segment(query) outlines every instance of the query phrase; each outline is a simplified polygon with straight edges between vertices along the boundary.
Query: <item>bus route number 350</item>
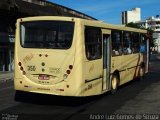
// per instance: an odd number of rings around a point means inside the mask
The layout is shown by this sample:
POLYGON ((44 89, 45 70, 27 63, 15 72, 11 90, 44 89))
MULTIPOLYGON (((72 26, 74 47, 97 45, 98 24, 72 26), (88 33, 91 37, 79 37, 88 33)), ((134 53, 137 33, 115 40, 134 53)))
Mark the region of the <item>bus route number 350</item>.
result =
POLYGON ((35 71, 36 69, 36 67, 32 65, 28 66, 26 67, 28 67, 28 71, 35 71))

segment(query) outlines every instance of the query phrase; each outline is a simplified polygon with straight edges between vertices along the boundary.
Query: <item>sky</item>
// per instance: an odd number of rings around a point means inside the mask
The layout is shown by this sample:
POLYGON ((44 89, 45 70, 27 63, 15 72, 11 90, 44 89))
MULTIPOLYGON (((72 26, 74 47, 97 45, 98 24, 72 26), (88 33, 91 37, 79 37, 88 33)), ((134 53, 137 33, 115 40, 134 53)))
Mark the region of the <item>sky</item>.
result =
POLYGON ((47 0, 61 5, 62 5, 81 12, 93 17, 97 19, 108 23, 115 24, 121 24, 121 12, 124 11, 133 10, 131 9, 137 7, 141 8, 141 19, 143 20, 149 17, 153 16, 160 15, 160 0, 47 0))

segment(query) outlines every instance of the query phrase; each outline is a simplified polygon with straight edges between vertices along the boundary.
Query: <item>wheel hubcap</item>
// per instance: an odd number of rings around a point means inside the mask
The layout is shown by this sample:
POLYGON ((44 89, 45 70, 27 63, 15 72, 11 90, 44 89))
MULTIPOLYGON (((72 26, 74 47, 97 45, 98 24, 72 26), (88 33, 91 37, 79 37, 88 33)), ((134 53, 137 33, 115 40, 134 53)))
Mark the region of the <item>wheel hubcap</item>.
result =
POLYGON ((143 68, 141 68, 140 71, 140 76, 143 76, 143 68))
POLYGON ((112 88, 115 89, 116 89, 117 85, 117 79, 114 77, 112 81, 112 88))

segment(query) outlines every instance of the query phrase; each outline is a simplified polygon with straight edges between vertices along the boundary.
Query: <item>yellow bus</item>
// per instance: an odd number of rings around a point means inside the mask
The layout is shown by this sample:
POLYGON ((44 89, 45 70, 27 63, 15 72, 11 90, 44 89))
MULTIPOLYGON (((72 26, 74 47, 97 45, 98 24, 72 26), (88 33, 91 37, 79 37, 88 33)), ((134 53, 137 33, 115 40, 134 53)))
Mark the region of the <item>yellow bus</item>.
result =
POLYGON ((149 43, 145 35, 148 31, 116 25, 107 24, 100 21, 88 20, 70 17, 48 16, 41 16, 39 17, 31 17, 18 19, 16 26, 15 59, 15 69, 14 86, 17 95, 23 92, 46 94, 62 96, 90 96, 102 94, 108 91, 115 92, 118 86, 122 85, 136 78, 141 77, 148 72, 148 59, 149 43))

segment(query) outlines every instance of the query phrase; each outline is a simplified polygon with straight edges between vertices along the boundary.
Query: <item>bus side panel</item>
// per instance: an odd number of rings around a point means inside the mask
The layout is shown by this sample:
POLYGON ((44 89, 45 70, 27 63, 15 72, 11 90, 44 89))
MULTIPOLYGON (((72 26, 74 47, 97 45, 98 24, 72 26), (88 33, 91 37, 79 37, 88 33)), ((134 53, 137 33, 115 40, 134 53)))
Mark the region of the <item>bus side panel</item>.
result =
POLYGON ((101 60, 89 61, 85 61, 84 63, 84 67, 83 74, 85 75, 85 79, 83 80, 85 80, 83 84, 82 91, 83 95, 86 96, 93 95, 97 95, 102 94, 102 60, 100 59, 101 60))
POLYGON ((123 74, 125 75, 124 72, 125 71, 120 71, 123 69, 122 64, 123 66, 122 62, 123 64, 123 56, 114 56, 116 57, 111 57, 111 71, 112 75, 114 72, 118 70, 120 75, 120 80, 123 80, 119 82, 123 82, 125 76, 124 77, 123 74))
POLYGON ((115 72, 117 70, 119 71, 120 79, 120 85, 121 85, 139 76, 140 65, 143 60, 143 55, 142 55, 138 53, 134 54, 124 55, 120 56, 112 57, 111 68, 111 73, 115 72))
POLYGON ((128 66, 129 76, 129 80, 131 80, 137 78, 139 75, 140 69, 140 65, 142 61, 142 55, 138 53, 136 54, 134 54, 130 55, 131 64, 128 66))
POLYGON ((19 28, 20 27, 19 24, 19 20, 17 20, 16 29, 16 35, 15 42, 15 46, 14 50, 15 48, 14 60, 14 64, 15 68, 14 73, 14 89, 17 90, 21 89, 20 85, 19 87, 20 82, 18 81, 21 81, 23 77, 22 76, 22 71, 21 73, 20 69, 18 65, 19 64, 17 63, 21 61, 18 61, 18 57, 17 54, 18 56, 18 51, 19 47, 18 49, 19 45, 19 41, 18 40, 20 39, 19 28))
POLYGON ((84 33, 83 28, 83 24, 81 20, 77 20, 77 28, 75 32, 76 32, 76 36, 75 49, 75 56, 74 67, 73 65, 74 69, 74 73, 72 75, 72 79, 70 85, 71 83, 73 87, 74 86, 72 90, 74 96, 83 96, 82 89, 84 80, 83 69, 83 63, 84 63, 83 59, 84 49, 83 50, 84 44, 83 39, 84 34, 83 31, 84 33))
POLYGON ((79 53, 83 54, 82 55, 82 60, 80 60, 82 64, 82 78, 81 91, 80 95, 85 96, 89 96, 102 94, 102 75, 103 71, 101 70, 103 70, 102 66, 103 68, 102 62, 103 64, 102 57, 101 59, 91 60, 87 60, 86 56, 85 45, 85 33, 84 35, 85 31, 84 32, 85 28, 84 24, 90 24, 88 23, 82 23, 81 39, 81 43, 79 42, 80 45, 77 44, 77 46, 82 46, 82 48, 77 51, 77 56, 81 55, 79 53))

